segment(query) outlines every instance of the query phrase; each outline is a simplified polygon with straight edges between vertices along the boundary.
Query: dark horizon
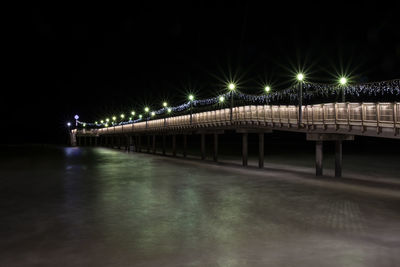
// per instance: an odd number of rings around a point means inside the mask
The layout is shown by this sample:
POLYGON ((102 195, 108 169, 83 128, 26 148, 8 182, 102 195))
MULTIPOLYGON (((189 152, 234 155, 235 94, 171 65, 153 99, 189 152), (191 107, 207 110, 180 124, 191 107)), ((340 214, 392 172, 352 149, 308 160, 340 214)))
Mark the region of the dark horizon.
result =
POLYGON ((141 108, 146 104, 159 108, 164 98, 174 105, 184 102, 188 90, 195 91, 198 98, 210 97, 223 90, 225 83, 232 79, 240 83, 243 93, 262 93, 261 86, 267 82, 276 90, 284 89, 291 84, 294 72, 299 68, 306 72, 309 81, 331 83, 341 74, 350 75, 354 83, 379 81, 400 78, 400 42, 399 23, 396 19, 396 5, 382 7, 377 4, 306 4, 268 7, 238 1, 230 3, 207 3, 203 2, 178 4, 143 3, 127 8, 72 7, 68 8, 37 6, 31 8, 17 46, 22 55, 23 64, 18 69, 24 73, 23 80, 18 80, 19 89, 10 92, 16 103, 6 103, 7 116, 4 125, 10 126, 5 143, 35 142, 40 143, 64 143, 67 121, 73 122, 73 116, 78 113, 83 121, 93 121, 100 117, 141 108))

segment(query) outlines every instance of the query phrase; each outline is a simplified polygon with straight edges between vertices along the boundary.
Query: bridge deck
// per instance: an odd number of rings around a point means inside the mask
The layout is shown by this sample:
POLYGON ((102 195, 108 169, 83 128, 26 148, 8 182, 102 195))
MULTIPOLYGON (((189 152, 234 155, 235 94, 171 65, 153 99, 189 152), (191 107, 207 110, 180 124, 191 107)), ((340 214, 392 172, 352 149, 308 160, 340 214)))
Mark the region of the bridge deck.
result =
POLYGON ((129 124, 97 129, 73 130, 73 134, 93 136, 116 134, 155 133, 196 131, 207 130, 225 129, 256 128, 260 130, 277 130, 303 132, 350 134, 400 139, 400 103, 329 103, 303 106, 302 110, 303 116, 302 123, 298 125, 298 107, 294 105, 257 105, 234 107, 232 122, 230 118, 230 108, 197 113, 190 115, 184 115, 161 119, 157 119, 129 124))

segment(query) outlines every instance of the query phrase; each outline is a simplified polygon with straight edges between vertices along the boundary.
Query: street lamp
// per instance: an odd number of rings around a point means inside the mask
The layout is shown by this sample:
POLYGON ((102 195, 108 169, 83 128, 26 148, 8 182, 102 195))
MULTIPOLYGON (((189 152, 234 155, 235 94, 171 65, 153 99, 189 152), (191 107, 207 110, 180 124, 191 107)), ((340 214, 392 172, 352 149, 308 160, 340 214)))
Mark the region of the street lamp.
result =
POLYGON ((170 109, 169 107, 167 110, 168 113, 171 113, 172 111, 171 107, 170 109))
POLYGON ((70 127, 71 125, 70 121, 69 123, 68 121, 67 126, 70 127))
MULTIPOLYGON (((144 110, 146 114, 149 112, 149 107, 145 107, 144 110)), ((148 116, 146 116, 146 129, 148 125, 148 116)))
POLYGON ((234 83, 229 83, 228 88, 231 92, 230 91, 231 96, 231 100, 230 115, 230 120, 232 123, 233 113, 233 99, 234 93, 236 86, 234 83))
POLYGON ((222 103, 225 101, 225 97, 224 96, 220 96, 219 98, 219 102, 222 103))
POLYGON ((104 120, 101 120, 100 123, 103 124, 104 124, 104 120))
POLYGON ((126 117, 124 116, 126 115, 122 114, 120 115, 121 119, 124 119, 126 117))
POLYGON ((78 122, 79 116, 77 115, 75 115, 74 118, 76 122, 76 128, 78 126, 78 122))
POLYGON ((192 108, 193 104, 194 96, 195 95, 191 94, 188 96, 190 103, 190 124, 192 124, 192 108))
POLYGON ((153 112, 155 111, 151 112, 151 117, 154 117, 155 116, 155 112, 153 112))
POLYGON ((298 73, 296 77, 299 83, 299 90, 298 95, 299 99, 298 112, 298 125, 300 128, 302 121, 302 97, 303 99, 302 87, 303 81, 305 77, 303 73, 298 73))
POLYGON ((265 86, 265 88, 264 88, 266 93, 269 93, 271 91, 271 87, 269 86, 265 86))
POLYGON ((168 105, 168 103, 167 102, 163 102, 163 106, 165 109, 168 105))
POLYGON ((339 80, 340 85, 342 90, 342 102, 345 102, 345 88, 344 88, 347 83, 347 78, 345 77, 341 77, 339 80))

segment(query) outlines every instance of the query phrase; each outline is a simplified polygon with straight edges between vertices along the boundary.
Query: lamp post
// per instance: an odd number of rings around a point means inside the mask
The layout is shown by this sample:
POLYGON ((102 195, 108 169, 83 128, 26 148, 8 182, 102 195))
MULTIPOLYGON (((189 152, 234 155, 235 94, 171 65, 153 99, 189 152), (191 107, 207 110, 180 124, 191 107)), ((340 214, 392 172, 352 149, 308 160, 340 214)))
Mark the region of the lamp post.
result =
POLYGON ((300 73, 296 75, 296 77, 299 82, 299 88, 298 95, 299 99, 298 106, 298 125, 300 128, 302 121, 302 100, 303 96, 302 89, 302 85, 304 78, 304 74, 300 73))
POLYGON ((345 86, 347 83, 347 78, 345 77, 341 77, 339 81, 342 93, 342 102, 345 102, 345 86))
POLYGON ((190 124, 192 124, 192 109, 194 97, 191 93, 188 97, 190 102, 190 124))
POLYGON ((235 84, 231 83, 228 86, 229 91, 230 89, 231 95, 231 100, 230 115, 230 120, 232 123, 233 113, 233 97, 234 91, 236 87, 235 84))
MULTIPOLYGON (((162 105, 164 108, 164 113, 166 110, 168 114, 169 112, 170 114, 171 110, 170 108, 166 108, 168 107, 168 103, 167 102, 163 102, 162 105)), ((166 116, 164 116, 164 128, 166 125, 166 116)))
POLYGON ((271 89, 271 87, 267 85, 267 87, 266 85, 264 89, 267 94, 270 93, 271 89))
MULTIPOLYGON (((144 109, 145 113, 146 114, 149 112, 149 107, 145 107, 144 109)), ((148 115, 146 115, 146 123, 146 129, 148 126, 148 115)))
POLYGON ((80 116, 76 115, 74 117, 76 123, 75 125, 77 128, 78 124, 78 121, 79 117, 80 116))

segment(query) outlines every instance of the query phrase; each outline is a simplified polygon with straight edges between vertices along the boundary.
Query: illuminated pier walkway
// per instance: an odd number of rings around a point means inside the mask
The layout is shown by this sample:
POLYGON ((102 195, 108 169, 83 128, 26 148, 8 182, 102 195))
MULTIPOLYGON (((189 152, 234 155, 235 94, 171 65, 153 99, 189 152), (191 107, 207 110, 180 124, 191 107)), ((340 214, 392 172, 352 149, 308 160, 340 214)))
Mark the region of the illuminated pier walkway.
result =
POLYGON ((150 137, 152 137, 152 152, 156 153, 156 135, 162 135, 163 154, 165 155, 166 145, 166 135, 172 135, 172 154, 176 157, 176 135, 183 135, 183 156, 186 157, 188 134, 199 134, 201 138, 201 158, 205 160, 205 135, 210 134, 214 136, 214 161, 218 161, 218 135, 224 134, 226 130, 233 130, 242 135, 242 158, 243 166, 247 166, 248 160, 248 134, 254 133, 259 135, 259 167, 264 168, 264 133, 270 133, 274 130, 300 132, 305 133, 307 140, 316 142, 316 176, 323 175, 322 161, 323 157, 323 141, 335 141, 335 177, 341 177, 342 169, 342 140, 354 140, 354 135, 400 139, 400 103, 332 103, 302 106, 302 120, 299 124, 299 110, 297 105, 257 105, 234 107, 231 112, 230 108, 159 119, 154 119, 128 124, 97 129, 85 129, 79 130, 75 129, 71 131, 71 144, 80 145, 123 147, 129 151, 132 146, 135 152, 142 152, 142 139, 147 136, 147 152, 150 152, 150 137))

